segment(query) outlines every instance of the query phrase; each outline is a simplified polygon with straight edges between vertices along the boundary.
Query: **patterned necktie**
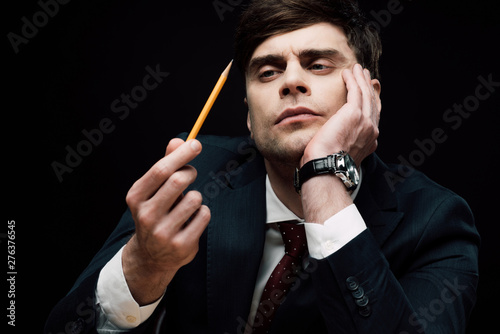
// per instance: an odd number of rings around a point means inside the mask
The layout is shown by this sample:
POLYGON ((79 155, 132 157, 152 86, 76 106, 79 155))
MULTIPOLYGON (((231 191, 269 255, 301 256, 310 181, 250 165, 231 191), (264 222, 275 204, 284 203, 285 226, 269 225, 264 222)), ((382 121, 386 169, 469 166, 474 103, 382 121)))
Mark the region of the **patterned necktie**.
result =
POLYGON ((307 246, 304 225, 297 225, 297 221, 292 222, 283 222, 277 224, 282 236, 285 248, 285 254, 273 271, 267 282, 263 291, 254 321, 253 328, 253 334, 259 334, 268 333, 271 323, 277 309, 282 302, 295 281, 297 274, 301 268, 303 258, 307 250, 307 246))

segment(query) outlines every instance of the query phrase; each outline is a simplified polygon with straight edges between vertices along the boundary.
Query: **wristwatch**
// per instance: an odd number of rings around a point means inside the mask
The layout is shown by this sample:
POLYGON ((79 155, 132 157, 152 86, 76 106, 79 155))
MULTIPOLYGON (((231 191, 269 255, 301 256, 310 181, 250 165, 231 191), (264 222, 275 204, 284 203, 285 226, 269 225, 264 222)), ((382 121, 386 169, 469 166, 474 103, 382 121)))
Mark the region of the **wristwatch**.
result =
POLYGON ((301 187, 306 181, 315 176, 330 173, 335 175, 341 179, 348 191, 355 190, 359 183, 359 173, 351 156, 343 151, 323 158, 311 160, 302 166, 302 168, 295 170, 294 179, 294 184, 296 191, 300 194, 301 187))

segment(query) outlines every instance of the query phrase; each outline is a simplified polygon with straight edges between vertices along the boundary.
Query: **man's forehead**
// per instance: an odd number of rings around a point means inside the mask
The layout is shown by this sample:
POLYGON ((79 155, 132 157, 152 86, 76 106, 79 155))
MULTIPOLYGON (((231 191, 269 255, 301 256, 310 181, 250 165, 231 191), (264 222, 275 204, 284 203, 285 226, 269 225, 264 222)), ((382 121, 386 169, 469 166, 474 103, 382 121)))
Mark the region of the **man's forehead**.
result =
POLYGON ((351 58, 355 59, 354 53, 348 45, 346 37, 342 29, 329 23, 319 23, 307 27, 270 37, 260 44, 255 50, 252 55, 252 59, 269 55, 278 55, 285 58, 291 55, 299 56, 305 50, 312 50, 316 49, 320 50, 329 49, 336 50, 347 58, 351 58))

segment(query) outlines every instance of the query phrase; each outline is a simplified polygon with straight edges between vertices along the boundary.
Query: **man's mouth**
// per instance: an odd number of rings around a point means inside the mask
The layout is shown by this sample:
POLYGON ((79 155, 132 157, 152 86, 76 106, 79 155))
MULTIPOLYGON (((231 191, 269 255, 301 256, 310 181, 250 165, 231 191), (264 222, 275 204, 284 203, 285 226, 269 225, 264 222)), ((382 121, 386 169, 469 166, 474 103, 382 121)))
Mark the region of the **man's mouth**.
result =
POLYGON ((297 107, 295 108, 289 108, 285 110, 280 114, 275 123, 276 124, 282 124, 306 120, 316 116, 319 116, 319 114, 307 108, 303 107, 297 107))

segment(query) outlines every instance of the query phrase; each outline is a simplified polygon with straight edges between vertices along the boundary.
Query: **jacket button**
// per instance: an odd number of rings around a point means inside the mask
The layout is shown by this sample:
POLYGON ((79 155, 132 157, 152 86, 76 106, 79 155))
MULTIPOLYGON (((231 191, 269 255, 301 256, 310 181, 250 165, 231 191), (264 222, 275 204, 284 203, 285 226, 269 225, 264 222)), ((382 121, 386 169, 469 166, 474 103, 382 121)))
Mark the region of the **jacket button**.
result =
POLYGON ((358 307, 363 307, 367 306, 369 302, 369 298, 365 295, 364 295, 360 298, 355 300, 356 305, 360 306, 358 307))
POLYGON ((82 318, 78 318, 72 325, 70 329, 71 329, 71 334, 80 334, 84 331, 85 325, 85 323, 83 319, 82 318))
POLYGON ((363 307, 360 307, 358 311, 361 316, 366 317, 370 316, 371 314, 371 307, 368 305, 367 305, 363 307))
POLYGON ((357 290, 359 286, 359 283, 356 277, 352 276, 351 276, 346 279, 346 285, 348 290, 353 291, 357 290))
POLYGON ((351 292, 353 297, 357 299, 362 298, 364 295, 364 289, 360 286, 359 285, 358 289, 351 292))

